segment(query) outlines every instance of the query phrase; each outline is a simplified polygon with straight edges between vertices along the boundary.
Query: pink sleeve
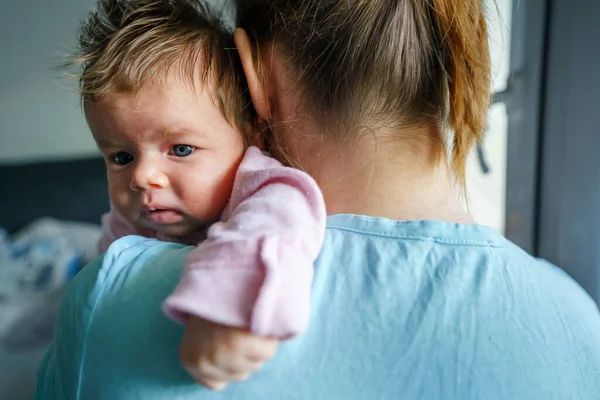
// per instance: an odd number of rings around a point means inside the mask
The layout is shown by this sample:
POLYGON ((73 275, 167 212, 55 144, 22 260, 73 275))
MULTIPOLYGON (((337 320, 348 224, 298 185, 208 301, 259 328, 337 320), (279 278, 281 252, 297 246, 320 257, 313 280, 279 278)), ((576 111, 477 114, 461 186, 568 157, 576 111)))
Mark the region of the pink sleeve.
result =
POLYGON ((112 207, 109 212, 103 215, 101 219, 102 234, 98 243, 98 249, 101 254, 106 252, 112 243, 118 239, 131 233, 126 231, 128 225, 123 223, 124 222, 115 211, 112 207))
POLYGON ((98 249, 101 254, 105 252, 113 242, 122 237, 130 235, 139 235, 149 237, 153 237, 147 232, 143 232, 140 230, 133 227, 111 206, 111 210, 107 213, 103 215, 101 219, 102 233, 98 243, 98 249))
POLYGON ((179 285, 171 296, 165 301, 164 309, 171 318, 184 323, 190 314, 229 326, 248 328, 256 335, 289 339, 305 330, 309 320, 311 287, 315 260, 324 241, 326 212, 321 192, 314 181, 304 172, 283 166, 275 160, 265 156, 256 148, 249 148, 239 168, 230 202, 221 221, 210 228, 207 239, 191 252, 179 285))

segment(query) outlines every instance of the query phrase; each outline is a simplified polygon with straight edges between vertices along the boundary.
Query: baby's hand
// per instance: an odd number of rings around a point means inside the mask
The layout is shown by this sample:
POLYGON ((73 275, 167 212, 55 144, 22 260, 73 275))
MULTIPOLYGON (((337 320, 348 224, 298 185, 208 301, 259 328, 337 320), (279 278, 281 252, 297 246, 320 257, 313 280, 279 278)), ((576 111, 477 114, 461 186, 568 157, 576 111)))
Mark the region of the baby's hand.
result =
POLYGON ((190 316, 182 341, 180 352, 180 360, 183 367, 194 380, 212 390, 223 390, 230 381, 244 381, 274 356, 280 340, 255 336, 245 330, 219 325, 206 320, 190 316))

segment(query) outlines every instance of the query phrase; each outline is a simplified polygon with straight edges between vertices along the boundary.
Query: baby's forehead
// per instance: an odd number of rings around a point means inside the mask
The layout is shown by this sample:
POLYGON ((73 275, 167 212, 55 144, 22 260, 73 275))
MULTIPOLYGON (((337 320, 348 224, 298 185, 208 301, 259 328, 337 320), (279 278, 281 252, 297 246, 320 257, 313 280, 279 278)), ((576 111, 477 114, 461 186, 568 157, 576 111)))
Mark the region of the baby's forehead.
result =
POLYGON ((199 64, 198 59, 196 63, 177 63, 168 67, 159 68, 152 74, 146 74, 133 79, 114 79, 112 84, 105 86, 101 92, 94 96, 83 96, 84 110, 89 123, 89 113, 95 110, 100 110, 96 115, 109 113, 111 116, 140 110, 140 117, 169 122, 182 114, 183 109, 188 110, 195 106, 194 113, 199 113, 208 123, 225 121, 242 135, 247 135, 251 119, 244 105, 242 90, 237 85, 237 79, 223 79, 223 74, 218 72, 215 64, 209 67, 199 64), (152 113, 145 113, 149 109, 157 110, 152 113))
POLYGON ((133 90, 108 91, 92 101, 85 103, 85 110, 88 123, 97 139, 105 135, 129 136, 151 140, 168 137, 176 137, 181 138, 202 135, 208 137, 223 131, 234 131, 243 136, 246 132, 227 116, 220 104, 217 93, 208 82, 186 80, 185 77, 172 76, 165 79, 155 79, 149 83, 133 90))

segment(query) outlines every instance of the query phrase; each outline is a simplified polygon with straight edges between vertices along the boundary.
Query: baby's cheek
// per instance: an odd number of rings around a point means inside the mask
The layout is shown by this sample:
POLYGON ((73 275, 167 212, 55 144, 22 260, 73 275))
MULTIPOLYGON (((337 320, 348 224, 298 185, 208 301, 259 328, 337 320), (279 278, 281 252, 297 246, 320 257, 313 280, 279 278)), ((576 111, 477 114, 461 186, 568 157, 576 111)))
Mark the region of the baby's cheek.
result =
POLYGON ((109 191, 109 196, 112 204, 121 214, 126 215, 128 210, 127 209, 129 205, 129 185, 124 183, 122 179, 116 179, 109 177, 108 181, 109 191))
POLYGON ((185 191, 185 202, 190 213, 195 218, 206 221, 218 220, 229 199, 232 183, 228 183, 221 179, 212 179, 210 180, 198 180, 188 185, 185 191))

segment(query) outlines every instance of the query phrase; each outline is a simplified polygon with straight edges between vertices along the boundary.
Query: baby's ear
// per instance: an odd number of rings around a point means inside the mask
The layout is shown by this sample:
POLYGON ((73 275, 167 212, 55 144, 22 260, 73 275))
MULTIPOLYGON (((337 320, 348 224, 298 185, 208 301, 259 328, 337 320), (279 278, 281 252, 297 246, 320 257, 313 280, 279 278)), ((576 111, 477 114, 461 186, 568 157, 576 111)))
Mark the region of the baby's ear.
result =
POLYGON ((241 28, 237 28, 234 33, 234 39, 241 61, 248 85, 249 92, 254 106, 259 117, 264 120, 270 119, 270 108, 268 90, 257 70, 258 60, 254 59, 253 49, 249 38, 245 30, 241 28))

